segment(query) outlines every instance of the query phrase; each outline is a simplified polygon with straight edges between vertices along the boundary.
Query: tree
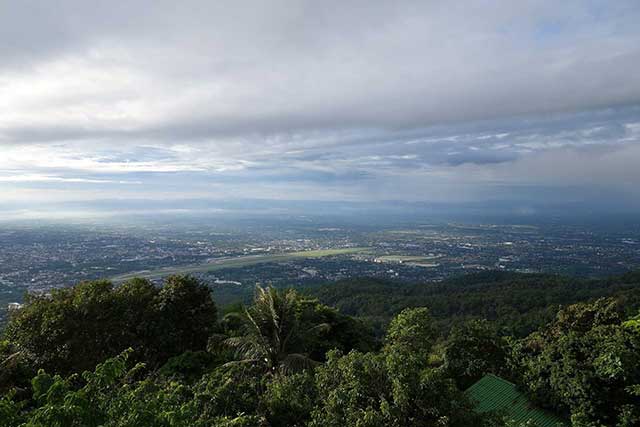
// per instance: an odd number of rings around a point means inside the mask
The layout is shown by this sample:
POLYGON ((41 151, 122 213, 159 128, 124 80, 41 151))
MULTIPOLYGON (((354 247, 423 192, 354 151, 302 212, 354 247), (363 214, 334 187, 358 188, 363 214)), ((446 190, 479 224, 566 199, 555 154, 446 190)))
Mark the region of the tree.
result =
POLYGON ((83 282, 72 288, 53 290, 51 296, 28 294, 23 308, 13 314, 7 327, 6 336, 19 350, 32 359, 34 366, 61 373, 91 369, 99 362, 127 348, 122 342, 123 335, 127 330, 119 309, 119 305, 112 284, 106 281, 83 282))
POLYGON ((99 363, 129 347, 135 348, 133 358, 150 363, 154 367, 163 363, 170 357, 178 355, 188 350, 204 350, 209 335, 216 330, 216 308, 208 288, 193 278, 175 276, 167 279, 164 288, 158 289, 146 280, 134 279, 118 287, 107 281, 84 282, 74 287, 54 290, 50 296, 31 294, 27 296, 25 306, 13 314, 6 330, 6 337, 15 348, 34 367, 61 374, 91 370, 99 363))
POLYGON ((555 321, 544 329, 516 343, 514 350, 514 358, 517 372, 522 372, 520 382, 525 385, 539 402, 571 415, 573 425, 581 426, 604 425, 626 426, 635 425, 640 419, 640 397, 634 394, 634 386, 640 383, 640 331, 626 325, 615 300, 600 299, 592 303, 575 304, 560 311, 555 321))
POLYGON ((383 351, 378 354, 353 351, 344 356, 339 352, 330 352, 327 363, 316 369, 316 386, 319 396, 318 405, 312 413, 311 427, 328 426, 344 426, 348 427, 375 426, 419 427, 427 425, 458 426, 489 426, 495 419, 489 415, 479 415, 473 412, 471 404, 442 370, 430 368, 429 357, 436 335, 428 310, 424 308, 405 309, 391 322, 383 351))
POLYGON ((317 399, 317 392, 315 387, 314 376, 310 371, 304 371, 290 375, 279 375, 274 377, 267 383, 266 388, 262 396, 260 405, 264 410, 268 422, 271 427, 299 427, 306 426, 317 399))
POLYGON ((239 363, 262 366, 265 372, 275 373, 279 371, 286 373, 299 371, 312 366, 316 363, 306 354, 299 352, 304 349, 303 339, 311 335, 329 330, 329 325, 325 323, 307 324, 303 322, 299 310, 299 296, 294 290, 287 290, 279 291, 271 287, 265 288, 257 287, 253 305, 244 311, 244 335, 237 336, 226 339, 224 343, 236 350, 236 354, 239 359, 239 363))
MULTIPOLYGON (((19 424, 28 427, 129 427, 202 427, 217 426, 240 427, 258 427, 266 424, 263 416, 243 413, 244 408, 254 412, 257 407, 257 398, 248 401, 244 396, 246 381, 230 381, 229 371, 218 371, 204 377, 196 386, 192 387, 173 381, 157 381, 151 376, 138 381, 134 380, 144 365, 138 364, 130 368, 129 356, 133 353, 130 349, 98 365, 94 371, 83 373, 81 377, 75 374, 65 378, 59 375, 51 375, 42 370, 32 380, 33 397, 32 404, 27 407, 23 404, 14 402, 10 395, 0 399, 0 426, 12 427, 19 424)), ((232 378, 238 380, 244 377, 232 378)))
POLYGON ((470 320, 453 328, 445 346, 444 355, 444 368, 449 376, 455 379, 458 386, 461 390, 465 390, 487 373, 493 373, 497 375, 503 374, 506 365, 508 350, 508 344, 504 338, 500 337, 491 323, 485 320, 470 320))
POLYGON ((319 397, 318 404, 312 413, 310 427, 351 427, 378 426, 385 425, 392 426, 392 416, 390 412, 392 403, 390 394, 391 384, 383 358, 379 355, 369 353, 365 354, 355 351, 345 355, 336 350, 328 353, 327 362, 316 369, 315 379, 319 397))
POLYGON ((15 392, 9 392, 3 395, 0 395, 0 427, 13 427, 21 424, 23 420, 23 410, 26 402, 17 402, 14 400, 15 392))
POLYGON ((379 346, 375 338, 373 329, 359 319, 342 314, 335 309, 320 303, 317 299, 304 297, 298 294, 296 311, 301 325, 301 329, 306 330, 320 324, 329 325, 316 333, 304 334, 300 341, 304 352, 308 354, 313 360, 324 361, 328 350, 338 349, 346 353, 354 349, 363 352, 376 350, 379 346))
POLYGON ((154 309, 158 326, 156 330, 159 341, 153 349, 158 352, 159 359, 166 360, 170 357, 181 354, 188 350, 204 350, 211 335, 218 331, 217 318, 217 310, 209 289, 205 284, 190 276, 170 276, 165 281, 164 285, 154 299, 154 309))
POLYGON ((394 318, 389 326, 386 337, 383 352, 391 379, 394 399, 398 405, 407 407, 414 398, 411 395, 411 391, 417 389, 421 371, 427 367, 431 350, 437 335, 427 308, 416 308, 404 310, 394 318))

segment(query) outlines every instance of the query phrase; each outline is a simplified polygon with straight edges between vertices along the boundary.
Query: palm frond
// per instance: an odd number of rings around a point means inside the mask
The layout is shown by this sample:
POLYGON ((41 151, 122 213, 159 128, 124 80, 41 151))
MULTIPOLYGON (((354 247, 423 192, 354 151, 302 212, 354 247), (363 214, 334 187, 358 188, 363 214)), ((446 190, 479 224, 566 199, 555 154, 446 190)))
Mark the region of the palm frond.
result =
POLYGON ((237 360, 228 362, 220 366, 223 368, 229 368, 239 366, 243 366, 251 364, 259 364, 264 363, 264 360, 260 359, 245 359, 241 360, 237 360))
POLYGON ((313 326, 313 327, 309 328, 304 332, 306 333, 312 333, 316 332, 325 333, 330 331, 331 327, 332 326, 328 323, 322 323, 318 324, 313 326))
POLYGON ((296 347, 295 343, 305 334, 324 333, 330 329, 329 324, 325 323, 315 325, 301 331, 301 321, 297 314, 299 295, 293 290, 279 291, 272 287, 265 288, 257 286, 255 291, 254 302, 252 306, 245 308, 243 316, 245 335, 223 339, 223 344, 234 350, 238 362, 245 363, 260 363, 270 372, 276 369, 286 372, 295 372, 313 367, 315 362, 305 355, 300 353, 289 353, 296 347))
POLYGON ((215 352, 216 348, 222 345, 224 345, 224 341, 229 337, 227 335, 219 333, 215 333, 217 334, 212 334, 208 339, 206 349, 209 352, 215 352))
POLYGON ((241 336, 237 337, 231 337, 223 341, 224 345, 234 350, 237 358, 248 359, 258 358, 263 359, 268 357, 269 351, 269 345, 261 340, 260 337, 250 336, 241 336))
POLYGON ((233 312, 226 314, 222 319, 223 321, 236 320, 244 320, 244 313, 238 312, 233 312))
POLYGON ((22 355, 22 354, 21 350, 10 355, 6 358, 0 362, 0 366, 11 366, 11 363, 15 361, 22 355))
POLYGON ((290 374, 303 371, 303 370, 310 369, 317 365, 318 363, 307 356, 303 354, 297 353, 293 353, 288 355, 280 362, 280 370, 285 374, 290 374))
POLYGON ((249 322, 250 327, 253 329, 252 332, 258 334, 262 334, 262 329, 258 323, 251 314, 248 309, 245 308, 245 316, 249 322))

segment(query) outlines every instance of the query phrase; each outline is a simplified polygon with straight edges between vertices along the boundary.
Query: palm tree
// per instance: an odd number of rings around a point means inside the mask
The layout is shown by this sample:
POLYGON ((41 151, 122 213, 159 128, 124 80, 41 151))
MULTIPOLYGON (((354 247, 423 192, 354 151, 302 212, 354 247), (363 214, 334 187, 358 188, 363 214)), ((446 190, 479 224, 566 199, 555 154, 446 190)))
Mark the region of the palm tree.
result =
POLYGON ((265 288, 257 286, 253 306, 244 309, 243 320, 245 334, 241 336, 228 338, 223 341, 224 344, 234 349, 238 360, 229 364, 247 363, 262 366, 267 372, 274 373, 279 372, 288 373, 303 370, 311 367, 317 363, 304 354, 293 350, 300 350, 302 338, 310 334, 327 331, 330 325, 324 323, 318 323, 311 326, 301 324, 300 314, 296 312, 300 296, 292 289, 279 291, 271 287, 265 288))

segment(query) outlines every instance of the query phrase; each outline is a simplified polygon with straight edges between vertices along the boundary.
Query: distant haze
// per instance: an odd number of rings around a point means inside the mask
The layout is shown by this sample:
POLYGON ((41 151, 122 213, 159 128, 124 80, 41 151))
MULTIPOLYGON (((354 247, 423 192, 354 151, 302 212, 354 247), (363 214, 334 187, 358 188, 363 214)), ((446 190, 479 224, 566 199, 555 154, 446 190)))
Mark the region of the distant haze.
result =
POLYGON ((177 213, 179 209, 213 213, 231 209, 258 210, 271 205, 288 212, 331 212, 332 202, 353 203, 361 209, 385 208, 434 213, 444 206, 530 215, 549 209, 558 212, 640 212, 640 4, 637 0, 601 1, 321 1, 108 1, 0 1, 0 104, 0 219, 99 216, 121 211, 177 213))

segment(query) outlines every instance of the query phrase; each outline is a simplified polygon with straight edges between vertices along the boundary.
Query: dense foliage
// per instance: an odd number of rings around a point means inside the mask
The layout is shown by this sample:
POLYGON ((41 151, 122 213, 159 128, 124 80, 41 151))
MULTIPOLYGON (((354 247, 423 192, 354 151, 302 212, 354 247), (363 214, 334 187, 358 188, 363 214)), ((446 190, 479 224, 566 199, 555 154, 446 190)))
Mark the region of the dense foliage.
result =
POLYGON ((159 366, 169 358, 190 350, 204 350, 209 336, 217 329, 217 311, 208 288, 193 278, 173 276, 168 278, 163 288, 157 288, 146 280, 135 279, 116 288, 108 281, 85 282, 71 288, 54 290, 51 295, 28 294, 25 307, 13 315, 5 333, 6 337, 30 362, 32 366, 63 374, 91 370, 100 362, 130 347, 135 349, 136 359, 143 360, 153 366, 159 366))
POLYGON ((454 327, 446 343, 443 356, 444 368, 451 377, 456 379, 458 386, 462 389, 466 389, 482 377, 486 372, 508 376, 508 370, 505 369, 508 358, 509 347, 505 338, 499 335, 495 327, 489 321, 484 320, 470 320, 454 327))
MULTIPOLYGON (((530 398, 581 427, 640 425, 640 314, 628 312, 637 291, 631 284, 638 276, 599 282, 580 282, 597 288, 577 292, 588 301, 561 307, 556 306, 562 284, 573 288, 571 279, 515 276, 510 287, 507 276, 496 275, 449 281, 450 294, 459 298, 456 318, 436 317, 438 302, 419 307, 408 298, 415 290, 389 292, 387 310, 397 310, 378 341, 369 325, 292 290, 257 289, 252 305, 227 307, 220 319, 207 287, 190 277, 171 277, 160 289, 143 280, 134 280, 116 288, 107 282, 93 282, 54 292, 51 296, 29 296, 27 306, 14 314, 0 342, 0 427, 89 426, 122 427, 241 426, 306 427, 517 426, 498 413, 477 413, 463 390, 489 372, 513 380, 530 398), (522 326, 508 324, 514 312, 534 313, 540 301, 519 301, 507 311, 509 296, 498 297, 498 305, 506 317, 479 315, 476 303, 509 288, 540 297, 539 289, 549 289, 550 321, 531 333, 520 336, 504 336, 522 326), (590 299, 606 290, 617 298, 590 299), (544 282, 526 289, 535 279, 544 282), (400 310, 402 300, 409 306, 400 310)), ((380 282, 361 282, 363 290, 381 287, 380 282)), ((343 292, 355 295, 354 282, 343 292)), ((445 301, 437 292, 434 300, 445 301)))
POLYGON ((520 375, 520 382, 528 388, 538 401, 569 414, 576 425, 590 426, 610 425, 625 426, 640 426, 640 397, 637 392, 640 382, 640 330, 631 323, 627 325, 616 300, 601 299, 591 304, 577 304, 562 310, 551 324, 514 345, 514 363, 520 375))
POLYGON ((523 274, 510 272, 490 271, 453 278, 439 283, 406 284, 378 279, 350 279, 307 290, 310 294, 319 298, 321 302, 336 308, 342 313, 366 319, 376 326, 382 332, 390 320, 406 307, 428 307, 438 326, 445 332, 462 319, 486 319, 492 321, 502 333, 522 338, 552 320, 562 306, 604 297, 613 297, 624 302, 623 307, 627 314, 635 313, 640 306, 640 272, 604 279, 585 279, 542 274, 523 274))

